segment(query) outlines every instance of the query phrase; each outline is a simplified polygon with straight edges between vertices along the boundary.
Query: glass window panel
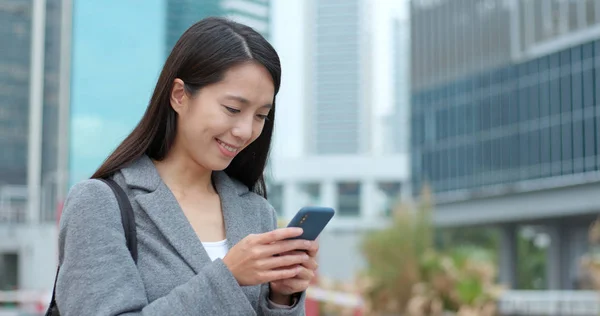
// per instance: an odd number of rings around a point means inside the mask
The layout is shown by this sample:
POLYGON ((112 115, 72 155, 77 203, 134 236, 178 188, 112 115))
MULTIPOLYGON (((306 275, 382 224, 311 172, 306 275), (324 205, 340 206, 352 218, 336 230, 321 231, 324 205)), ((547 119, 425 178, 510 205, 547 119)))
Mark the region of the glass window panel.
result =
POLYGON ((555 115, 560 113, 561 107, 561 102, 560 95, 561 97, 560 83, 560 79, 556 78, 556 79, 550 81, 550 111, 551 115, 555 115))
POLYGON ((533 6, 534 22, 534 42, 540 42, 545 40, 548 34, 547 28, 548 20, 551 20, 547 11, 548 4, 550 3, 546 0, 534 0, 533 6))
POLYGON ((482 157, 483 147, 481 142, 477 142, 476 144, 475 142, 474 163, 474 176, 475 174, 477 181, 476 179, 475 183, 478 183, 480 174, 482 172, 483 168, 483 161, 482 157))
POLYGON ((452 147, 449 151, 449 179, 451 179, 452 180, 450 184, 449 189, 455 189, 456 187, 456 178, 458 173, 459 165, 458 167, 459 162, 458 161, 458 151, 456 147, 452 147))
POLYGON ((559 69, 560 65, 560 53, 556 52, 558 53, 553 53, 553 54, 549 56, 549 69, 559 69))
POLYGON ((277 214, 281 216, 283 213, 283 186, 279 184, 271 184, 269 188, 268 197, 269 197, 269 201, 272 206, 276 210, 277 214))
POLYGON ((475 117, 474 110, 472 104, 473 103, 468 103, 464 106, 465 120, 465 130, 466 134, 470 134, 474 132, 475 121, 475 117))
POLYGON ((587 43, 582 46, 582 59, 585 60, 589 59, 594 57, 594 43, 587 43))
POLYGON ((502 139, 497 138, 492 140, 491 155, 492 162, 491 165, 491 170, 493 171, 497 171, 501 170, 502 167, 501 162, 502 157, 501 156, 501 141, 502 139))
POLYGON ((530 173, 529 177, 539 177, 540 163, 540 134, 539 130, 535 130, 530 132, 529 133, 528 159, 528 163, 530 168, 530 173))
POLYGON ((596 141, 595 136, 596 138, 594 127, 595 129, 594 122, 594 117, 587 117, 584 122, 584 143, 585 141, 584 150, 584 155, 586 158, 585 167, 586 171, 594 170, 596 153, 596 146, 595 148, 596 141))
POLYGON ((360 215, 360 196, 361 186, 359 182, 346 182, 337 184, 338 198, 338 212, 340 216, 356 216, 360 215))
POLYGON ((492 161, 492 145, 491 140, 488 140, 482 143, 482 171, 487 172, 491 171, 492 161))
POLYGON ((433 151, 430 153, 431 157, 430 177, 431 182, 432 181, 437 181, 438 179, 438 156, 436 151, 433 151))
POLYGON ((463 104, 459 104, 456 108, 456 121, 457 135, 464 135, 466 131, 466 126, 468 121, 466 120, 465 115, 465 105, 463 104))
POLYGON ((21 275, 19 260, 19 255, 16 253, 12 253, 2 252, 0 255, 0 289, 5 290, 10 290, 18 288, 19 284, 19 278, 17 277, 21 275))
POLYGON ((471 143, 466 146, 465 153, 465 175, 469 176, 473 174, 474 170, 473 164, 475 153, 475 144, 471 143))
POLYGON ((548 80, 548 73, 546 72, 541 74, 542 78, 540 79, 539 92, 539 117, 547 117, 550 113, 550 83, 548 80))
POLYGON ((562 141, 561 132, 561 125, 553 125, 551 128, 551 158, 553 166, 552 167, 552 175, 561 175, 561 161, 562 163, 561 156, 562 147, 561 145, 562 141))
POLYGON ((539 100, 540 94, 539 83, 536 78, 535 82, 533 82, 529 89, 529 111, 530 119, 536 119, 540 117, 540 107, 539 100))
POLYGON ((472 111, 473 117, 473 128, 475 132, 477 132, 481 131, 481 118, 480 114, 481 110, 481 103, 479 102, 474 102, 472 105, 473 113, 472 111))
POLYGON ((518 167, 521 169, 527 168, 529 165, 529 138, 527 133, 522 133, 519 137, 519 163, 518 167))
POLYGON ((457 129, 456 126, 456 113, 457 109, 454 105, 448 108, 447 126, 448 124, 448 137, 452 137, 456 136, 457 129))
POLYGON ((583 99, 582 94, 582 85, 581 81, 582 76, 581 69, 582 68, 581 61, 581 49, 579 46, 571 49, 572 71, 572 104, 572 109, 577 109, 582 108, 583 99))
POLYGON ((498 106, 499 107, 500 119, 500 124, 503 126, 510 124, 509 117, 510 93, 503 93, 500 97, 500 102, 498 106))
MULTIPOLYGON (((465 157, 466 152, 464 148, 466 147, 464 146, 460 147, 459 147, 457 151, 457 155, 456 160, 457 158, 456 165, 457 169, 456 170, 456 177, 459 178, 464 177, 465 173, 465 165, 466 155, 465 157)), ((462 186, 460 183, 457 185, 462 186)))
POLYGON ((515 169, 519 167, 520 153, 519 138, 519 134, 515 134, 510 136, 510 159, 509 166, 511 169, 515 169))
POLYGON ((512 91, 510 96, 509 111, 509 120, 510 124, 518 123, 519 119, 519 100, 518 96, 519 96, 518 90, 513 90, 515 91, 512 91))
POLYGON ((582 82, 583 104, 584 107, 592 107, 594 104, 594 84, 593 69, 584 69, 582 76, 582 82))
POLYGON ((590 26, 596 24, 596 14, 594 4, 597 0, 584 0, 585 2, 586 22, 588 26, 590 26))
POLYGON ((484 97, 480 102, 480 111, 481 129, 485 131, 490 129, 490 102, 489 97, 484 97))
POLYGON ((541 176, 547 176, 551 175, 551 170, 550 166, 551 160, 551 129, 548 127, 540 129, 540 154, 541 172, 541 176))
POLYGON ((571 130, 572 126, 571 127, 571 122, 567 121, 562 123, 561 127, 562 141, 562 174, 571 174, 573 171, 573 147, 572 134, 571 130))
POLYGON ((561 91, 560 95, 561 105, 561 112, 564 113, 571 111, 571 77, 570 56, 569 51, 561 52, 561 68, 560 87, 561 91))
POLYGON ((583 121, 578 119, 577 119, 573 121, 573 139, 572 137, 573 146, 574 172, 577 173, 584 171, 584 160, 583 162, 584 153, 583 121))
POLYGON ((500 96, 496 95, 495 95, 490 98, 490 127, 493 128, 501 126, 502 124, 501 110, 500 103, 500 96))
POLYGON ((435 129, 436 137, 437 141, 442 139, 445 132, 444 125, 445 121, 444 120, 444 111, 442 108, 441 110, 437 110, 435 116, 435 124, 436 128, 435 129))
POLYGON ((519 93, 519 115, 518 113, 519 118, 519 122, 523 122, 529 119, 529 88, 527 87, 521 87, 519 93))
POLYGON ((500 159, 499 161, 500 169, 502 170, 506 170, 509 168, 510 156, 510 147, 509 138, 507 137, 502 137, 499 142, 499 155, 500 159))
POLYGON ((580 28, 580 25, 578 17, 577 6, 580 1, 580 0, 576 1, 569 1, 569 6, 568 4, 569 12, 569 29, 571 32, 580 28))
POLYGON ((432 180, 431 179, 431 154, 428 152, 424 152, 422 155, 422 166, 421 170, 422 178, 428 181, 432 180))
POLYGON ((436 180, 438 181, 442 181, 446 179, 447 165, 448 158, 445 152, 445 150, 441 149, 443 150, 438 150, 436 154, 437 155, 438 173, 436 180))

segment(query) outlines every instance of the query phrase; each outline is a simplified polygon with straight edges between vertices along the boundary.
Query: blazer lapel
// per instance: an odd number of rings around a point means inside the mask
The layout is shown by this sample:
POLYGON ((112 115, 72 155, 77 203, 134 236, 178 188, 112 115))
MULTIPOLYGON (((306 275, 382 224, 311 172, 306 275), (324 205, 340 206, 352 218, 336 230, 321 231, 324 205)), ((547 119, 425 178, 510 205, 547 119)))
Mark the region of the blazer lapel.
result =
MULTIPOLYGON (((129 187, 133 189, 139 189, 140 193, 135 195, 136 201, 158 228, 167 240, 175 249, 192 269, 196 273, 206 264, 211 262, 207 253, 173 194, 162 180, 150 158, 144 156, 130 166, 122 169, 121 171, 129 187)), ((249 191, 246 186, 233 180, 223 171, 213 172, 213 180, 221 201, 221 206, 226 232, 228 247, 232 247, 249 234, 256 233, 251 227, 261 228, 259 224, 252 222, 257 220, 249 215, 252 210, 245 209, 242 195, 249 191)))
POLYGON ((233 247, 236 244, 242 239, 253 232, 249 229, 255 224, 247 221, 252 219, 247 216, 248 210, 244 209, 242 204, 243 198, 239 196, 248 191, 247 187, 239 183, 235 182, 223 171, 213 172, 213 177, 216 189, 220 197, 228 244, 229 248, 233 247))
MULTIPOLYGON (((227 242, 230 249, 248 235, 257 232, 252 230, 252 228, 260 228, 259 223, 253 222, 257 220, 251 216, 247 216, 254 210, 246 208, 244 202, 246 200, 242 195, 248 192, 248 188, 242 184, 233 180, 223 171, 213 172, 213 177, 214 183, 221 200, 222 211, 225 224, 227 242)), ((253 286, 243 286, 242 290, 251 302, 257 301, 260 289, 253 286)))
POLYGON ((133 188, 142 189, 143 191, 135 196, 136 201, 158 228, 167 240, 175 249, 185 261, 192 269, 196 274, 206 264, 210 262, 209 257, 174 196, 170 190, 161 179, 152 161, 146 155, 130 167, 122 169, 122 172, 128 185, 133 188))

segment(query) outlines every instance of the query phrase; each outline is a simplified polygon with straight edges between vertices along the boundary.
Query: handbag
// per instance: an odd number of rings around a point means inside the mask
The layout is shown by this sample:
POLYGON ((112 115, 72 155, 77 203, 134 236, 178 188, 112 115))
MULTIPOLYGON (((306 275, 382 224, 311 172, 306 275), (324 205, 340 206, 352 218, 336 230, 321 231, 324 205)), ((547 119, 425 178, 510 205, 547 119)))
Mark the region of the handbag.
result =
MULTIPOLYGON (((135 219, 132 207, 126 194, 122 188, 112 179, 99 179, 108 185, 116 196, 121 215, 121 219, 125 235, 127 247, 135 263, 137 264, 137 259, 138 255, 137 248, 137 241, 135 219)), ((60 316, 60 314, 55 299, 56 283, 60 269, 60 264, 57 269, 56 275, 53 288, 53 292, 50 304, 44 316, 60 316)))

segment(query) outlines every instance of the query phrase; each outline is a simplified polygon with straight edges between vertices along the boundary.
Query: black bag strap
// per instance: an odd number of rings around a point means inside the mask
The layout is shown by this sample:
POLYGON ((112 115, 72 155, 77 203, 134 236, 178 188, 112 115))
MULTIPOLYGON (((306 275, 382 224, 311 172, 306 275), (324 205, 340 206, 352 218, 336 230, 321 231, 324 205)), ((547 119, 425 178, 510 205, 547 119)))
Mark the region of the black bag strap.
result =
MULTIPOLYGON (((124 190, 112 179, 99 179, 108 185, 116 196, 120 211, 122 223, 126 240, 127 247, 135 263, 137 264, 138 253, 137 248, 137 238, 135 222, 135 218, 131 204, 124 190)), ((60 314, 56 305, 55 296, 57 279, 60 270, 60 266, 58 266, 54 283, 52 296, 50 304, 44 316, 59 316, 60 314)))
POLYGON ((134 261, 137 264, 138 253, 137 248, 137 238, 135 222, 135 218, 132 207, 130 203, 129 199, 124 191, 114 180, 110 179, 99 179, 104 182, 111 188, 115 195, 117 199, 119 205, 121 216, 122 223, 125 235, 126 241, 127 246, 134 261))

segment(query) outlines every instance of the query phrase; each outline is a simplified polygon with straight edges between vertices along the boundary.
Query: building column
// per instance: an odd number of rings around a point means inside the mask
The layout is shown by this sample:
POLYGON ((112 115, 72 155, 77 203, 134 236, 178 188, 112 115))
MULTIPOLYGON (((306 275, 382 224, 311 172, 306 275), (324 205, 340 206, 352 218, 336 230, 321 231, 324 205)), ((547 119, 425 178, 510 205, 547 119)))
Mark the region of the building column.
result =
POLYGON ((295 182, 290 182, 283 183, 283 207, 282 214, 284 218, 289 219, 293 218, 293 217, 302 205, 301 197, 301 193, 299 187, 299 185, 295 182))
POLYGON ((39 223, 41 190, 41 173, 42 165, 41 161, 42 149, 42 141, 44 74, 45 40, 46 14, 46 0, 34 0, 32 10, 30 74, 29 95, 29 120, 27 161, 28 209, 28 221, 32 223, 39 223))
POLYGON ((361 181, 360 192, 360 217, 369 220, 373 220, 379 217, 382 211, 380 208, 382 203, 378 202, 377 193, 377 185, 374 181, 369 179, 365 181, 361 181))
POLYGON ((547 279, 548 289, 553 290, 558 290, 573 289, 575 282, 575 271, 577 271, 576 261, 577 249, 572 248, 577 241, 573 239, 572 229, 566 224, 557 222, 546 227, 550 240, 550 244, 547 250, 547 257, 546 261, 547 271, 547 279))
POLYGON ((320 193, 322 206, 331 207, 337 210, 338 206, 338 192, 337 187, 335 181, 324 181, 320 186, 320 193))
POLYGON ((518 260, 517 245, 517 226, 513 224, 501 226, 501 238, 499 260, 499 282, 510 289, 515 289, 517 285, 517 264, 518 260))

